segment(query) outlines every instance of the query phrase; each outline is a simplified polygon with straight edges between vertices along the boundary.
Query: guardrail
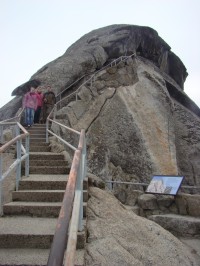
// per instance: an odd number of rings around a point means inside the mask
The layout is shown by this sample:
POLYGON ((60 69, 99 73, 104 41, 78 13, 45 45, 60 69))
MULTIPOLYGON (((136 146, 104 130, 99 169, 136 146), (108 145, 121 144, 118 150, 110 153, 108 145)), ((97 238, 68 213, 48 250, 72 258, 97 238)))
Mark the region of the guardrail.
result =
POLYGON ((16 190, 18 190, 18 185, 21 178, 21 163, 24 159, 25 161, 25 176, 29 176, 29 134, 23 126, 18 122, 8 122, 2 121, 0 124, 1 136, 1 140, 3 145, 0 149, 0 213, 1 217, 3 214, 3 181, 11 172, 13 170, 16 168, 16 190), (13 144, 16 144, 16 151, 17 156, 16 160, 12 163, 8 169, 8 170, 3 173, 3 153, 7 151, 13 144), (3 127, 6 126, 14 127, 16 136, 11 139, 11 140, 4 144, 3 143, 3 127), (22 139, 25 139, 25 148, 22 144, 22 139), (22 134, 20 134, 20 129, 22 132, 22 134))
MULTIPOLYGON (((74 265, 77 237, 77 232, 82 230, 83 208, 83 180, 86 175, 86 150, 85 131, 83 130, 79 132, 64 125, 56 121, 55 120, 55 114, 58 109, 59 105, 61 109, 61 102, 73 96, 77 97, 78 93, 82 86, 89 82, 91 87, 96 76, 99 72, 109 67, 115 66, 121 62, 135 55, 133 54, 129 56, 123 56, 118 58, 96 72, 87 80, 81 84, 76 91, 75 91, 57 102, 54 107, 47 119, 46 128, 46 142, 50 141, 49 140, 49 134, 56 137, 57 139, 70 148, 75 151, 67 185, 64 196, 63 201, 58 220, 54 237, 49 256, 48 262, 47 266, 59 266, 63 265, 64 256, 65 254, 65 266, 70 266, 74 265), (55 124, 76 134, 80 135, 78 148, 75 147, 50 130, 49 129, 49 123, 55 124), (67 245, 66 254, 65 252, 65 248, 67 245), (54 119, 49 118, 54 116, 54 119)), ((69 89, 74 83, 68 87, 69 89)), ((59 96, 64 92, 63 90, 59 96)))
POLYGON ((19 122, 20 123, 21 118, 23 111, 24 113, 24 108, 19 108, 18 113, 17 111, 16 116, 2 121, 0 121, 0 126, 2 123, 9 122, 19 122))
POLYGON ((63 265, 64 256, 65 254, 65 266, 74 265, 75 256, 77 239, 77 232, 83 230, 83 181, 86 176, 86 149, 85 130, 81 130, 81 133, 60 123, 50 118, 53 112, 53 109, 47 119, 46 128, 47 137, 46 141, 48 142, 48 136, 49 134, 56 137, 61 142, 66 145, 74 151, 75 151, 64 196, 53 240, 48 260, 48 266, 59 266, 63 265), (49 129, 49 123, 55 124, 76 134, 79 136, 79 142, 77 148, 69 143, 49 129))
MULTIPOLYGON (((77 99, 78 93, 82 87, 83 86, 90 82, 90 88, 95 80, 95 76, 96 78, 97 74, 103 70, 107 69, 108 67, 112 67, 117 65, 122 62, 128 60, 126 59, 131 58, 137 54, 135 53, 132 54, 128 56, 122 56, 114 60, 108 64, 97 71, 88 79, 79 86, 77 90, 76 90, 70 94, 68 96, 64 97, 58 101, 57 100, 56 106, 56 110, 58 110, 58 107, 62 107, 61 103, 68 98, 75 96, 76 101, 77 99)), ((80 81, 83 77, 88 76, 86 75, 84 76, 83 76, 64 90, 58 95, 60 95, 66 91, 68 89, 75 83, 78 81, 80 81)))
MULTIPOLYGON (((105 180, 105 183, 108 184, 108 189, 113 190, 113 186, 116 184, 117 185, 129 185, 138 186, 142 186, 144 190, 148 187, 149 183, 132 182, 128 181, 111 180, 105 180)), ((181 189, 186 189, 190 190, 195 189, 200 189, 200 186, 192 185, 194 186, 188 185, 181 185, 180 189, 183 188, 181 189)))
MULTIPOLYGON (((47 119, 46 128, 46 141, 47 143, 49 134, 55 137, 74 151, 74 155, 70 172, 58 220, 55 233, 48 260, 48 266, 59 266, 63 265, 64 256, 65 254, 65 266, 70 266, 74 265, 76 247, 77 237, 77 232, 83 230, 83 181, 86 176, 86 148, 85 129, 79 132, 60 123, 50 118, 55 113, 62 101, 70 97, 75 96, 77 101, 77 97, 79 90, 90 81, 90 86, 91 88, 96 76, 99 72, 107 68, 120 63, 135 55, 134 53, 133 55, 119 57, 93 74, 89 79, 82 83, 77 90, 65 97, 61 98, 66 91, 87 75, 81 77, 67 88, 57 95, 60 99, 57 103, 47 119), (55 124, 68 130, 78 135, 79 135, 79 143, 77 148, 69 143, 49 129, 49 123, 55 124)), ((26 159, 25 168, 25 175, 29 175, 29 133, 19 124, 23 110, 22 108, 17 116, 0 122, 0 128, 5 124, 11 123, 10 121, 15 120, 18 128, 22 130, 24 134, 18 135, 0 148, 0 197, 1 195, 1 185, 2 181, 11 171, 11 170, 17 166, 16 183, 16 187, 18 190, 18 184, 21 174, 21 161, 26 159), (2 175, 2 153, 14 143, 17 143, 17 159, 9 168, 7 172, 2 175), (23 138, 26 138, 26 148, 24 148, 21 142, 23 138), (21 156, 21 152, 23 152, 24 156, 21 156)))

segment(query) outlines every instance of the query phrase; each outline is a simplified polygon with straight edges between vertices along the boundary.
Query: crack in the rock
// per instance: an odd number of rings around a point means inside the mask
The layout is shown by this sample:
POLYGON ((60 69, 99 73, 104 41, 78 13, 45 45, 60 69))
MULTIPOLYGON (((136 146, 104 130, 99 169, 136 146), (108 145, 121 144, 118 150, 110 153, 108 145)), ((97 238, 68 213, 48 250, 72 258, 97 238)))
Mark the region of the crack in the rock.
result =
POLYGON ((96 115, 88 126, 86 130, 85 129, 86 132, 86 134, 93 123, 94 123, 99 116, 103 108, 107 102, 107 100, 109 100, 113 98, 116 93, 116 89, 115 89, 113 94, 109 97, 106 98, 105 101, 101 107, 97 115, 96 115))

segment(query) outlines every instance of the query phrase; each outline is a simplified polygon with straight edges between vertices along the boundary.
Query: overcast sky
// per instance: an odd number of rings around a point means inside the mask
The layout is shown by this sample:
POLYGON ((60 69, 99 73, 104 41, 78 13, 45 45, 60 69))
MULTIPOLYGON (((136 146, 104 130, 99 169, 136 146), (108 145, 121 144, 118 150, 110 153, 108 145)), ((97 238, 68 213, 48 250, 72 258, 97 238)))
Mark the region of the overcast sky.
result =
POLYGON ((62 55, 67 49, 72 44, 85 34, 95 29, 114 24, 128 24, 146 26, 152 27, 170 45, 171 49, 182 61, 186 67, 189 75, 185 83, 185 91, 192 100, 200 107, 200 95, 199 91, 200 77, 200 32, 199 28, 200 22, 200 0, 99 0, 101 1, 90 0, 0 0, 0 35, 1 40, 0 53, 0 85, 1 89, 0 106, 1 107, 12 99, 11 94, 16 87, 29 80, 32 75, 44 65, 62 55))

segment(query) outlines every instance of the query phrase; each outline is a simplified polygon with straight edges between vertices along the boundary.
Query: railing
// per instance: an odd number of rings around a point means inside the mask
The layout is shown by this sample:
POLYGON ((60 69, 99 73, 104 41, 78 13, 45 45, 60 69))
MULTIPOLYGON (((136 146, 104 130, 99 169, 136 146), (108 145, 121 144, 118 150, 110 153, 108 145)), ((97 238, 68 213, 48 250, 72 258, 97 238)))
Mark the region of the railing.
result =
POLYGON ((0 121, 0 126, 2 123, 9 122, 19 122, 20 123, 21 118, 23 111, 24 113, 24 108, 19 108, 18 113, 17 111, 16 116, 2 121, 0 121))
MULTIPOLYGON (((121 62, 135 55, 133 54, 129 56, 123 56, 113 61, 93 74, 89 79, 82 83, 82 85, 75 91, 57 102, 47 119, 46 128, 46 142, 50 141, 49 140, 49 134, 55 136, 57 139, 70 148, 75 151, 72 164, 66 189, 56 228, 56 230, 51 248, 48 261, 48 266, 59 266, 63 265, 64 256, 65 254, 65 266, 70 266, 74 265, 75 253, 76 249, 77 237, 77 232, 83 229, 82 221, 83 217, 83 180, 86 175, 86 152, 85 131, 83 130, 79 132, 66 126, 65 126, 54 119, 49 118, 54 117, 59 105, 61 106, 62 101, 75 95, 77 101, 77 96, 82 86, 89 82, 91 87, 96 76, 99 72, 109 67, 115 66, 121 62), (50 130, 49 129, 49 123, 55 124, 76 134, 80 135, 78 148, 76 148, 72 145, 50 130), (67 245, 66 253, 64 252, 67 245)), ((59 98, 63 94, 65 90, 59 94, 59 98)), ((73 82, 68 88, 68 89, 75 84, 73 82)), ((84 76, 77 80, 80 81, 84 76)))
POLYGON ((54 237, 49 256, 48 262, 47 266, 59 266, 63 265, 64 256, 65 254, 65 266, 70 266, 74 265, 75 256, 77 239, 77 232, 83 230, 83 181, 86 176, 86 148, 85 131, 83 130, 79 132, 60 123, 50 118, 52 116, 53 110, 49 116, 48 116, 46 125, 47 139, 48 143, 48 134, 56 137, 61 142, 66 145, 74 151, 75 151, 64 196, 58 220, 54 237), (49 129, 49 123, 55 124, 69 131, 74 133, 79 136, 79 142, 77 148, 50 130, 49 129))
MULTIPOLYGON (((149 183, 132 182, 128 181, 124 181, 110 180, 105 180, 105 183, 108 184, 108 189, 113 190, 113 186, 114 184, 119 185, 129 185, 138 186, 142 186, 144 190, 148 187, 149 183)), ((200 186, 196 185, 181 185, 180 189, 183 188, 181 189, 186 189, 190 190, 195 189, 200 189, 200 186)))
MULTIPOLYGON (((70 266, 74 265, 77 237, 77 232, 83 230, 83 181, 86 175, 86 146, 85 133, 84 129, 79 132, 60 123, 50 118, 57 109, 57 106, 65 99, 75 95, 76 99, 79 91, 86 83, 90 82, 90 86, 92 86, 97 74, 101 71, 109 67, 115 66, 121 62, 135 55, 135 54, 119 57, 104 67, 97 71, 75 91, 69 95, 61 99, 62 94, 66 93, 66 90, 73 86, 87 75, 83 76, 76 81, 56 96, 60 98, 49 116, 48 115, 46 126, 46 140, 48 143, 48 135, 56 136, 55 137, 74 151, 75 151, 69 176, 56 228, 56 230, 51 248, 48 261, 48 266, 58 266, 63 265, 64 256, 65 254, 65 266, 70 266), (69 143, 49 129, 49 123, 55 124, 78 135, 79 135, 79 143, 77 148, 69 143)), ((17 166, 16 181, 16 189, 18 189, 18 185, 21 175, 21 162, 25 159, 25 175, 29 176, 29 134, 19 122, 24 109, 21 109, 18 115, 12 118, 0 122, 0 131, 3 125, 16 124, 17 128, 16 130, 17 136, 0 148, 0 196, 2 196, 1 192, 3 179, 17 166), (2 153, 8 149, 13 143, 17 143, 17 159, 3 175, 2 173, 2 153), (22 142, 22 138, 26 138, 26 148, 23 147, 22 142), (24 134, 19 134, 21 128, 24 134), (13 120, 18 122, 8 122, 13 120), (21 156, 21 152, 23 152, 24 156, 21 156)), ((3 204, 0 200, 0 206, 3 204)))
POLYGON ((63 94, 72 87, 79 82, 84 78, 89 75, 87 74, 80 77, 80 78, 75 81, 66 88, 56 95, 56 101, 59 102, 62 100, 62 94, 63 94))
MULTIPOLYGON (((0 215, 3 215, 3 181, 16 167, 16 190, 18 190, 18 185, 21 178, 21 163, 24 159, 25 161, 25 176, 29 176, 29 134, 23 126, 18 122, 8 122, 2 121, 1 123, 0 121, 0 126, 1 142, 3 145, 0 149, 0 215), (6 170, 3 174, 3 153, 10 148, 13 144, 16 144, 17 157, 15 161, 11 164, 7 171, 6 170), (5 126, 14 127, 16 132, 14 137, 9 141, 7 143, 3 144, 4 140, 3 139, 3 127, 5 126), (25 139, 25 149, 22 143, 22 139, 25 139), (22 132, 22 134, 20 134, 20 129, 22 132)), ((15 118, 19 118, 18 116, 15 118)))
MULTIPOLYGON (((97 74, 103 70, 108 69, 106 68, 116 66, 120 63, 127 60, 129 58, 131 58, 137 54, 134 53, 128 56, 122 56, 114 60, 110 63, 103 67, 97 71, 88 79, 79 86, 77 90, 76 90, 70 94, 68 96, 64 97, 58 101, 57 101, 56 105, 56 109, 58 110, 58 106, 61 106, 62 101, 63 101, 70 97, 75 96, 76 101, 77 99, 78 93, 82 87, 83 86, 90 82, 90 87, 92 87, 94 80, 95 82, 95 76, 96 78, 97 74)), ((81 78, 76 81, 60 93, 58 94, 60 95, 62 94, 68 89, 75 83, 76 83, 81 80, 81 79, 86 76, 82 76, 81 78)))

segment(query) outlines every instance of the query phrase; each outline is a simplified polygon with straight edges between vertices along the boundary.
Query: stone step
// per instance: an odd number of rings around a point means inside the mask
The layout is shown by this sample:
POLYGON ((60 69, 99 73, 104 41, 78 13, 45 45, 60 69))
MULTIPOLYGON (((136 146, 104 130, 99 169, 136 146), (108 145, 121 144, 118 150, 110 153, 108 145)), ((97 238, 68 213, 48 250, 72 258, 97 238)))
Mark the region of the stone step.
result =
MULTIPOLYGON (((50 249, 38 249, 40 248, 35 249, 19 248, 15 248, 3 249, 4 248, 0 249, 0 265, 9 266, 23 265, 30 266, 41 266, 46 265, 48 260, 50 249)), ((75 265, 78 266, 83 266, 84 264, 84 250, 76 250, 75 259, 75 265)))
POLYGON ((176 236, 193 237, 199 237, 200 239, 200 218, 189 216, 184 215, 168 214, 164 214, 162 215, 152 215, 148 217, 151 220, 157 223, 164 228, 169 231, 176 236))
POLYGON ((26 129, 30 134, 36 132, 46 132, 46 127, 42 126, 39 127, 33 126, 29 128, 27 127, 26 129))
POLYGON ((31 143, 30 141, 30 147, 29 145, 30 151, 31 152, 44 152, 46 153, 51 151, 51 147, 50 147, 49 143, 43 142, 38 142, 40 143, 35 142, 31 143))
POLYGON ((30 132, 29 130, 30 138, 33 136, 38 136, 36 135, 40 136, 41 134, 42 138, 44 136, 45 138, 46 134, 46 131, 44 130, 35 130, 30 132))
MULTIPOLYGON (((50 248, 56 228, 57 220, 56 218, 27 217, 25 216, 15 216, 11 217, 6 217, 0 218, 0 248, 33 248, 42 249, 40 248, 46 249, 50 248)), ((77 248, 79 249, 84 248, 85 242, 85 223, 84 226, 84 231, 78 232, 77 239, 77 248)))
POLYGON ((48 148, 50 144, 45 142, 36 143, 38 142, 34 143, 30 143, 30 148, 31 146, 36 147, 42 147, 40 146, 44 147, 47 146, 48 148))
POLYGON ((50 248, 51 243, 53 239, 53 236, 55 232, 57 220, 56 218, 27 217, 21 216, 15 216, 11 217, 6 217, 0 218, 0 248, 17 248, 15 247, 22 248, 50 248))
POLYGON ((28 131, 30 134, 36 132, 40 132, 42 133, 46 132, 46 127, 33 127, 28 130, 28 131))
POLYGON ((67 183, 68 177, 69 176, 65 174, 63 175, 51 175, 53 174, 47 175, 40 175, 42 174, 34 175, 32 174, 27 177, 23 176, 21 180, 19 182, 19 190, 26 190, 31 189, 35 190, 44 189, 49 190, 53 189, 57 190, 62 189, 60 190, 65 190, 67 183))
POLYGON ((36 138, 30 138, 30 142, 33 143, 34 143, 37 142, 35 143, 41 142, 45 142, 46 140, 46 138, 44 137, 38 138, 34 137, 36 138))
POLYGON ((63 166, 67 167, 68 166, 68 162, 64 160, 30 160, 30 167, 37 166, 63 166))
MULTIPOLYGON (((50 144, 48 142, 47 144, 45 140, 44 142, 36 143, 38 142, 30 143, 30 147, 42 147, 40 146, 45 147, 49 147, 50 144)), ((24 143, 26 142, 22 141, 24 145, 24 143)))
MULTIPOLYGON (((62 202, 63 200, 65 190, 21 190, 17 191, 13 191, 12 193, 12 197, 13 201, 22 201, 27 202, 25 201, 36 202, 62 202)), ((86 202, 87 202, 88 198, 88 194, 87 190, 84 190, 83 193, 83 201, 86 202)))
POLYGON ((34 139, 39 139, 37 138, 44 139, 44 143, 46 140, 46 134, 45 133, 43 134, 33 133, 35 134, 31 134, 30 137, 30 142, 34 139))
MULTIPOLYGON (((62 203, 60 202, 28 202, 20 201, 17 201, 13 202, 7 203, 3 205, 3 209, 4 215, 24 215, 28 216, 45 217, 58 217, 62 203)), ((86 217, 86 211, 87 203, 83 202, 83 216, 86 217)))
POLYGON ((34 124, 32 127, 28 128, 28 131, 31 132, 37 130, 46 130, 46 125, 44 124, 34 124))
POLYGON ((12 194, 12 200, 15 201, 34 202, 62 202, 63 200, 64 192, 66 191, 62 190, 24 190, 20 191, 20 190, 18 191, 13 191, 12 194))
POLYGON ((30 174, 69 174, 70 168, 65 166, 30 166, 29 169, 30 174))
POLYGON ((31 145, 29 150, 31 151, 29 152, 50 152, 51 148, 50 146, 35 146, 31 145))
POLYGON ((63 160, 64 158, 63 154, 58 153, 44 152, 30 152, 30 160, 63 160))
POLYGON ((0 248, 0 265, 9 266, 15 266, 19 265, 20 266, 24 265, 29 266, 43 266, 47 265, 50 249, 46 249, 32 248, 33 249, 27 248, 0 248))
MULTIPOLYGON (((28 189, 37 190, 45 190, 65 190, 67 183, 68 177, 69 176, 65 174, 63 175, 39 175, 33 175, 33 174, 28 177, 22 177, 22 178, 19 182, 19 190, 30 190, 28 189)), ((85 178, 83 182, 83 188, 84 190, 88 189, 88 178, 85 178)))

